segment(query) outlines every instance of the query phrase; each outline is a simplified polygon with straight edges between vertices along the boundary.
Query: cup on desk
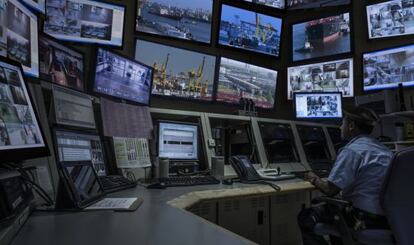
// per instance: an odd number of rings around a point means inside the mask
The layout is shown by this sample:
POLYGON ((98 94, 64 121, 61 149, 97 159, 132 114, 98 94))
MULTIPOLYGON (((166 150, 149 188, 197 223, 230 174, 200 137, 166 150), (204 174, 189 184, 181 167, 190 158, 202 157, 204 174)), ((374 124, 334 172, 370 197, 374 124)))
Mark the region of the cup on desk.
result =
POLYGON ((211 175, 220 180, 222 180, 224 177, 224 157, 220 156, 213 156, 211 159, 211 175))

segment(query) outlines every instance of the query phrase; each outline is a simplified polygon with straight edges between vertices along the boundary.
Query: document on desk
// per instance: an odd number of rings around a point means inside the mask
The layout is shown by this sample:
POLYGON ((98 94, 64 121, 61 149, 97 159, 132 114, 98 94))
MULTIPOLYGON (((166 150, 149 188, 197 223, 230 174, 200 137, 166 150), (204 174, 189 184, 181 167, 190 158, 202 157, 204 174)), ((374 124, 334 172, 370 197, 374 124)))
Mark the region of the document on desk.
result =
POLYGON ((107 210, 126 211, 133 211, 135 210, 142 204, 143 200, 142 198, 105 198, 96 203, 84 209, 85 210, 107 210))

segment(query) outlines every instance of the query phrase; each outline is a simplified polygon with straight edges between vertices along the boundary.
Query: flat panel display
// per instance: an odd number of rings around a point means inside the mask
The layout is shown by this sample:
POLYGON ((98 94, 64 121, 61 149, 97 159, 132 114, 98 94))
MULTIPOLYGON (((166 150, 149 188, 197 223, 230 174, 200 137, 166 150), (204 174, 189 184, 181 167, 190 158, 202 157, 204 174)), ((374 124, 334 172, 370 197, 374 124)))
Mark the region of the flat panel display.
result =
POLYGON ((202 53, 181 49, 142 40, 137 40, 136 45, 135 59, 154 68, 154 76, 152 90, 152 95, 157 95, 180 98, 207 101, 211 101, 213 97, 213 88, 215 76, 215 69, 216 57, 202 53))
POLYGON ((288 67, 288 99, 293 99, 293 92, 342 92, 344 97, 351 97, 354 95, 353 82, 353 59, 345 59, 341 60, 336 60, 312 64, 292 67, 288 67))
POLYGON ((225 102, 234 104, 238 104, 241 98, 245 98, 252 99, 257 107, 269 109, 273 108, 275 100, 277 77, 277 71, 261 67, 238 61, 222 57, 220 61, 219 77, 216 100, 221 102, 225 102))
POLYGON ((94 43, 98 44, 116 46, 120 47, 123 43, 124 20, 125 14, 125 7, 119 5, 87 0, 48 0, 46 4, 46 19, 44 23, 44 32, 60 40, 67 41, 90 43, 94 43))
POLYGON ((342 118, 342 97, 340 92, 335 93, 295 93, 295 110, 297 119, 338 119, 342 118))
POLYGON ((329 7, 334 6, 347 5, 351 3, 351 0, 286 0, 287 9, 301 9, 316 8, 329 7))
POLYGON ((221 45, 231 47, 278 57, 279 53, 281 37, 282 19, 277 17, 267 15, 252 11, 223 4, 222 7, 219 28, 219 38, 218 43, 221 45))
POLYGON ((158 150, 158 157, 165 157, 173 159, 190 160, 198 160, 198 125, 176 123, 160 122, 159 125, 158 150))
POLYGON ((137 7, 136 31, 183 39, 206 43, 210 43, 211 37, 212 18, 213 6, 213 0, 194 0, 189 3, 188 0, 137 0, 137 7))
POLYGON ((278 9, 284 9, 285 7, 285 0, 244 0, 245 2, 249 2, 253 3, 270 7, 278 9))
POLYGON ((31 8, 44 14, 45 12, 46 4, 46 0, 20 0, 23 2, 28 6, 31 8))

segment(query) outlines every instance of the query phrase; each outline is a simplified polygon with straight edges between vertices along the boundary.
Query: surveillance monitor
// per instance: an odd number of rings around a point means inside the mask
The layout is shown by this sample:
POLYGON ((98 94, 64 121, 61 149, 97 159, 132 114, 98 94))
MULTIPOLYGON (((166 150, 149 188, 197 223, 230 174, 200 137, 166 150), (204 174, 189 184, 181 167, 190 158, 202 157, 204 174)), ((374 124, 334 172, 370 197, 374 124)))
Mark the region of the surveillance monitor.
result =
POLYGON ((295 96, 294 101, 296 116, 297 119, 305 119, 309 120, 316 119, 333 119, 338 120, 342 118, 342 95, 339 91, 334 93, 295 93, 294 96, 295 96))
POLYGON ((294 10, 299 9, 320 8, 344 5, 349 5, 351 2, 351 0, 303 0, 297 1, 299 0, 286 0, 286 5, 287 9, 289 9, 294 10))
POLYGON ((284 9, 285 7, 285 0, 245 0, 243 1, 252 3, 269 7, 277 9, 284 9))
POLYGON ((321 169, 326 169, 330 167, 331 160, 331 156, 326 138, 323 130, 321 126, 301 125, 296 125, 307 160, 311 165, 310 167, 317 170, 323 168, 321 169))
POLYGON ((20 0, 28 6, 36 11, 41 12, 39 13, 45 14, 46 3, 46 0, 20 0))
POLYGON ((198 149, 198 125, 194 124, 186 123, 182 123, 168 122, 160 121, 158 127, 158 157, 164 157, 169 158, 175 160, 199 160, 198 149))

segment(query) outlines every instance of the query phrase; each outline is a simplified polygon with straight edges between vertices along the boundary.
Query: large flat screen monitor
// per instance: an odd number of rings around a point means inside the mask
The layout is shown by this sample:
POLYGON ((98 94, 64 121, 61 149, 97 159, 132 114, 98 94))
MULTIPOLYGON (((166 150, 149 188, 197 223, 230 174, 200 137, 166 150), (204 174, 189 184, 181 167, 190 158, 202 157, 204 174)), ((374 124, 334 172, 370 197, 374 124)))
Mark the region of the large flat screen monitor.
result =
POLYGON ((137 7, 136 31, 171 37, 181 39, 197 41, 197 42, 210 43, 211 37, 212 18, 213 6, 213 0, 193 0, 190 4, 188 0, 175 0, 171 1, 167 0, 137 0, 137 7))
POLYGON ((218 43, 221 45, 258 53, 279 57, 281 36, 282 19, 274 16, 267 15, 252 11, 223 4, 222 7, 219 28, 219 38, 218 43))
POLYGON ((325 7, 338 6, 343 5, 347 5, 351 3, 351 0, 286 0, 286 3, 287 9, 293 9, 291 10, 298 9, 321 8, 325 7))
POLYGON ((84 91, 85 87, 84 59, 84 55, 80 52, 65 46, 45 35, 40 35, 39 40, 39 56, 40 78, 43 80, 74 89, 84 91))
POLYGON ((158 157, 164 157, 176 160, 198 160, 198 125, 193 124, 189 124, 168 122, 160 122, 158 126, 158 157))
POLYGON ((292 47, 293 61, 297 61, 339 54, 351 52, 351 41, 350 18, 349 12, 337 15, 313 20, 292 25, 292 47))
POLYGON ((46 4, 46 0, 20 0, 23 2, 28 6, 33 9, 44 14, 45 12, 46 4))
POLYGON ((255 4, 267 6, 273 8, 280 9, 284 9, 285 7, 285 0, 243 0, 246 2, 250 2, 255 4))
POLYGON ((342 60, 336 60, 306 65, 292 67, 288 67, 288 99, 293 99, 293 92, 342 92, 344 97, 351 97, 354 95, 353 82, 353 59, 346 59, 342 60))
POLYGON ((95 72, 94 86, 93 90, 98 93, 107 95, 121 99, 124 99, 144 105, 150 105, 150 100, 151 86, 153 78, 153 70, 151 67, 136 61, 117 54, 106 49, 99 48, 97 52, 97 56, 95 72))
POLYGON ((211 101, 213 97, 213 88, 215 76, 215 71, 216 57, 202 53, 181 49, 142 40, 137 40, 136 47, 135 59, 154 68, 154 79, 152 89, 152 94, 156 95, 187 99, 207 101, 211 101))
POLYGON ((8 60, 0 57, 0 158, 0 162, 7 161, 15 161, 44 156, 49 153, 40 126, 38 118, 34 109, 34 106, 25 82, 23 76, 20 64, 8 60))
POLYGON ((220 63, 218 85, 216 99, 217 101, 230 103, 234 104, 238 104, 241 98, 245 98, 252 99, 255 103, 256 107, 268 109, 273 108, 275 100, 277 77, 277 71, 238 61, 222 57, 221 56, 220 63))
POLYGON ((0 1, 0 56, 7 57, 22 64, 24 73, 28 75, 37 77, 39 74, 38 47, 38 20, 35 14, 34 14, 27 8, 17 0, 0 1))
POLYGON ((326 92, 328 93, 295 93, 294 96, 295 113, 297 119, 342 119, 342 96, 341 92, 336 92, 332 93, 326 92))
POLYGON ((102 2, 85 0, 48 0, 46 4, 46 19, 44 23, 44 32, 58 39, 65 41, 92 43, 122 47, 123 42, 123 38, 125 11, 125 7, 120 5, 106 3, 102 2))
POLYGON ((388 1, 367 6, 366 9, 367 13, 368 29, 368 34, 370 39, 414 34, 414 26, 413 22, 414 8, 414 2, 411 0, 396 0, 392 1, 388 1))
POLYGON ((322 128, 318 126, 300 125, 296 125, 297 130, 306 156, 307 161, 310 165, 313 170, 330 170, 331 166, 331 153, 330 153, 326 137, 322 128))
POLYGON ((400 82, 404 86, 414 86, 414 45, 409 45, 390 49, 372 52, 363 54, 363 75, 364 83, 363 87, 364 91, 395 88, 399 86, 400 82))

